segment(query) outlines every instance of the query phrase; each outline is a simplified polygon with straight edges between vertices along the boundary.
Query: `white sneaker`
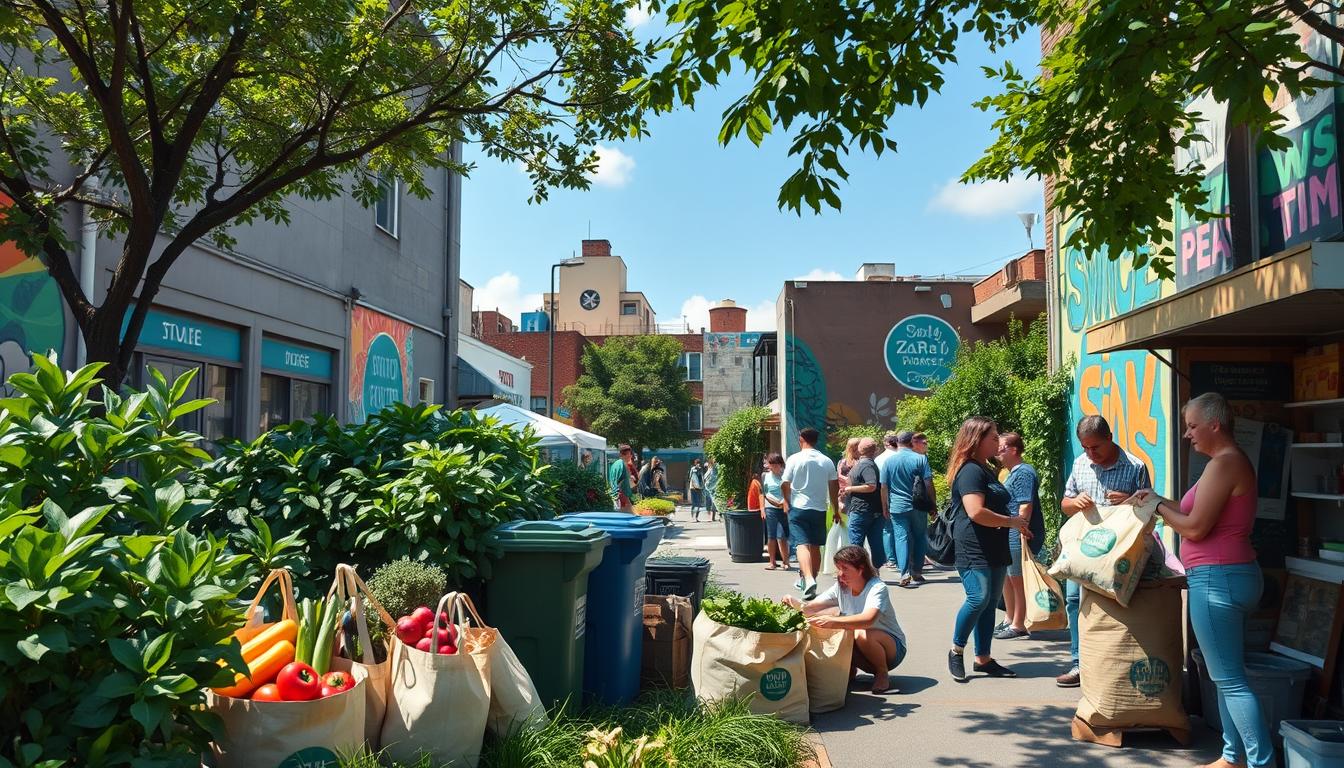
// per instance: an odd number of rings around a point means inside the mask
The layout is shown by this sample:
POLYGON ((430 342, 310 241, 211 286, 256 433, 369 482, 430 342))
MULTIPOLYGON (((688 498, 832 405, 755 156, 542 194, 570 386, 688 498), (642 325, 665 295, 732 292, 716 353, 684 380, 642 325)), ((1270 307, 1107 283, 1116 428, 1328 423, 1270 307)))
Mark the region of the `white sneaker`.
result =
POLYGON ((814 600, 817 596, 818 586, 816 582, 814 581, 807 584, 806 588, 803 591, 803 597, 807 600, 814 600))
POLYGON ((804 578, 800 575, 794 585, 794 588, 799 591, 803 591, 805 587, 804 578))

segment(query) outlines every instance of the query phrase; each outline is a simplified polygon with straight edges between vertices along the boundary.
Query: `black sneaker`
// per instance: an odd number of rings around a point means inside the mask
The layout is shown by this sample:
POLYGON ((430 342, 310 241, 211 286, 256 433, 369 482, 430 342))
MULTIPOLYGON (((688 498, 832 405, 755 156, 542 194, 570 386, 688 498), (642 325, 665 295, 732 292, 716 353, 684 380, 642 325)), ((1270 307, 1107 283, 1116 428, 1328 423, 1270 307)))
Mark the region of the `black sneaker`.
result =
POLYGON ((990 677, 1011 678, 1017 677, 1016 672, 1000 664, 995 660, 991 659, 991 661, 985 664, 975 663, 973 666, 974 671, 984 673, 990 677))
POLYGON ((994 639, 1003 640, 1007 640, 1021 638, 1030 638, 1030 633, 1025 630, 1020 630, 1011 626, 1007 626, 1000 630, 996 631, 993 635, 994 639))
POLYGON ((954 679, 960 682, 964 682, 967 678, 964 661, 964 655, 949 650, 948 661, 948 665, 950 673, 954 679))

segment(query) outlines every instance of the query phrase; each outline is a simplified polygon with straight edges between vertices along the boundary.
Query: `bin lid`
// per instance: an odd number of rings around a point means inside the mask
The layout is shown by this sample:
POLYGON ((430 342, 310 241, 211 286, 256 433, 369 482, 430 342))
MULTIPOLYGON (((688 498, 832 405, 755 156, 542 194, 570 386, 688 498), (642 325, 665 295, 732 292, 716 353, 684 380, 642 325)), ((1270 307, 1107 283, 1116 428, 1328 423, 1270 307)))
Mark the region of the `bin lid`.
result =
POLYGON ((709 570, 711 563, 707 558, 699 557, 665 556, 661 557, 651 558, 646 561, 647 570, 669 569, 682 570, 709 570))
POLYGON ((488 535, 506 552, 586 552, 599 548, 604 548, 610 543, 611 537, 608 533, 585 522, 560 520, 519 520, 500 524, 488 535))
POLYGON ((662 517, 636 515, 625 512, 580 512, 560 516, 560 520, 573 521, 594 526, 605 531, 617 539, 644 539, 654 536, 661 538, 666 525, 662 517))

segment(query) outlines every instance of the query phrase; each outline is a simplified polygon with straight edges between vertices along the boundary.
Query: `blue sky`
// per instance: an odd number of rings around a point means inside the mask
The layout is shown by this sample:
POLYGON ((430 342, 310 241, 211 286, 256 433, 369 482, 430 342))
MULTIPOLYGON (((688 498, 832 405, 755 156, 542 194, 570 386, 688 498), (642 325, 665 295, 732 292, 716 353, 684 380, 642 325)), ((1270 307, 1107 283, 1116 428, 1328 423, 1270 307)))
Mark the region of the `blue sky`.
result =
MULTIPOLYGON (((948 73, 946 87, 923 109, 898 112, 891 135, 900 143, 897 154, 851 154, 846 165, 852 177, 841 189, 844 210, 796 214, 776 208, 777 188, 796 167, 787 154, 788 137, 777 131, 758 148, 743 139, 725 148, 716 143, 722 109, 742 92, 740 79, 716 93, 702 93, 697 108, 654 119, 646 140, 600 147, 601 167, 590 191, 555 191, 545 204, 528 204, 529 181, 518 168, 467 150, 477 168, 462 186, 462 277, 476 288, 475 310, 499 308, 512 316, 540 306, 540 293, 548 289, 549 265, 578 251, 585 237, 608 240, 629 266, 629 288, 647 294, 661 323, 680 322, 683 314, 694 329, 706 324, 705 309, 718 299, 729 298, 748 308, 752 329, 773 328, 772 306, 785 280, 807 275, 849 280, 864 261, 895 262, 898 274, 987 273, 1027 250, 1026 234, 1015 212, 1043 210, 1040 182, 1025 179, 970 188, 954 182, 991 141, 991 115, 973 109, 972 102, 996 88, 979 69, 1009 58, 1026 70, 1039 60, 1039 38, 1033 33, 1008 50, 992 54, 981 46, 963 45, 960 64, 948 73)), ((1039 223, 1033 233, 1038 247, 1043 237, 1039 223)))

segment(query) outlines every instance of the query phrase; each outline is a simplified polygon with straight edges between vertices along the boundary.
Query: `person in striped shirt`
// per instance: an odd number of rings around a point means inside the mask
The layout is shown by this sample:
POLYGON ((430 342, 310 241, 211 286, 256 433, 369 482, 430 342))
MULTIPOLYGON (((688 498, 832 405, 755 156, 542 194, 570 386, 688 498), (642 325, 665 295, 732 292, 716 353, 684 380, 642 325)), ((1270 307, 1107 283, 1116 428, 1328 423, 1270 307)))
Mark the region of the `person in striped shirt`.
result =
MULTIPOLYGON (((1075 461, 1065 487, 1061 510, 1068 517, 1091 508, 1117 505, 1128 499, 1136 492, 1152 486, 1147 466, 1114 442, 1110 426, 1102 416, 1092 415, 1080 420, 1075 431, 1084 452, 1075 461)), ((1070 670, 1055 679, 1059 687, 1077 687, 1080 683, 1078 622, 1081 588, 1077 582, 1070 580, 1066 582, 1066 610, 1069 621, 1072 663, 1070 670)))

